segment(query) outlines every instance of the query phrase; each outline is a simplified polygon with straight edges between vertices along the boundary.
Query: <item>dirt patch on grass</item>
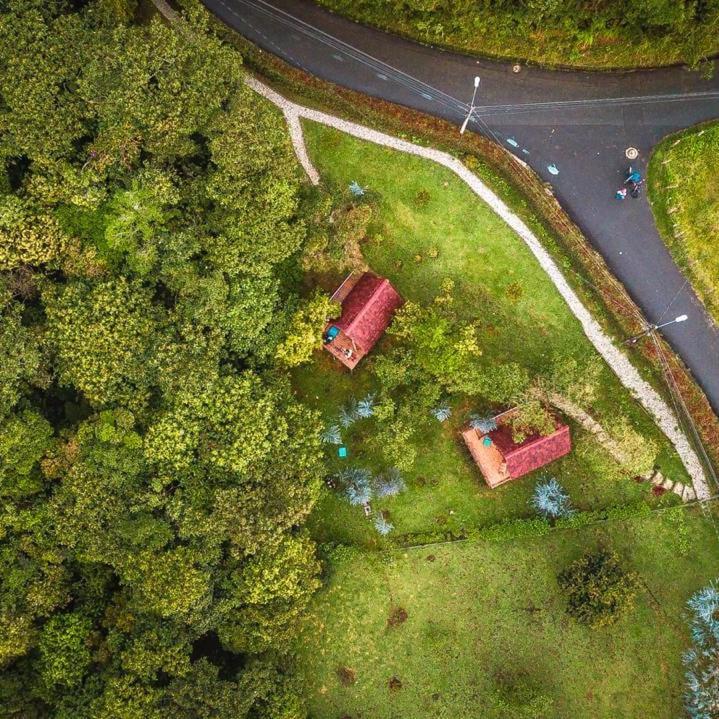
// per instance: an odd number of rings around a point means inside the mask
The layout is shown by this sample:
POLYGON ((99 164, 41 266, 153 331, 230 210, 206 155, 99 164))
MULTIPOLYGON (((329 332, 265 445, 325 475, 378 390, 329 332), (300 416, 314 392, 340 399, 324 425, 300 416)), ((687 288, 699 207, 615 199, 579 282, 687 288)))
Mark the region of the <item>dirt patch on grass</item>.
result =
POLYGON ((402 687, 402 682, 398 677, 394 676, 390 678, 388 683, 388 687, 390 691, 394 692, 399 691, 402 687))
POLYGON ((408 617, 408 613, 404 608, 400 607, 396 607, 391 610, 388 618, 387 623, 389 627, 394 627, 398 626, 402 624, 406 621, 408 617))
POLYGON ((356 681, 356 672, 352 668, 345 666, 341 666, 336 669, 336 674, 340 682, 344 686, 349 686, 353 685, 356 681))

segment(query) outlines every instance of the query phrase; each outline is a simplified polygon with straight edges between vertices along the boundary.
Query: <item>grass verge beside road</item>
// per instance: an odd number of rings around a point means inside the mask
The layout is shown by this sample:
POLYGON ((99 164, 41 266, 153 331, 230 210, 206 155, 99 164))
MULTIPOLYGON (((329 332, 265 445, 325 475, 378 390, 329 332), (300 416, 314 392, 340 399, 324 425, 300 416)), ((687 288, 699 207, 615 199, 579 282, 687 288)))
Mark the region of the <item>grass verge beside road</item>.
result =
POLYGON ((694 128, 667 138, 655 148, 649 167, 649 189, 651 203, 659 230, 676 261, 691 281, 694 288, 715 320, 719 321, 719 175, 716 168, 719 155, 719 122, 694 128))
POLYGON ((642 28, 642 8, 632 8, 632 14, 611 4, 561 3, 552 8, 525 3, 456 3, 393 2, 386 0, 314 0, 320 5, 349 18, 416 41, 461 52, 511 61, 526 61, 547 66, 589 69, 626 69, 683 63, 692 64, 719 52, 719 11, 704 10, 705 20, 702 24, 691 21, 670 31, 666 29, 683 11, 677 7, 678 13, 671 13, 669 4, 664 8, 645 9, 646 28, 642 28), (649 27, 664 10, 664 23, 649 27))

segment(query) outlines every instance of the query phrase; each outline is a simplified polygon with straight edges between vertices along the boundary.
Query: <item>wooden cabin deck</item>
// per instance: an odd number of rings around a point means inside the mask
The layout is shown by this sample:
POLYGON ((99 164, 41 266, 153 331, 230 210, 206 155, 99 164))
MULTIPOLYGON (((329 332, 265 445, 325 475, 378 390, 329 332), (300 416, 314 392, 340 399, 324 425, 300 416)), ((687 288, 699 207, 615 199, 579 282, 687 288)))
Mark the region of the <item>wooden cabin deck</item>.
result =
POLYGON ((483 436, 477 430, 470 427, 462 432, 463 439, 475 462, 479 467, 489 488, 494 488, 512 479, 508 471, 505 459, 494 443, 487 445, 483 442, 483 436))
MULTIPOLYGON (((351 370, 355 367, 364 356, 364 352, 341 330, 332 342, 324 345, 324 349, 334 356, 343 364, 351 370), (347 351, 351 352, 351 356, 347 356, 347 351)), ((334 323, 330 322, 325 329, 325 332, 334 323)))

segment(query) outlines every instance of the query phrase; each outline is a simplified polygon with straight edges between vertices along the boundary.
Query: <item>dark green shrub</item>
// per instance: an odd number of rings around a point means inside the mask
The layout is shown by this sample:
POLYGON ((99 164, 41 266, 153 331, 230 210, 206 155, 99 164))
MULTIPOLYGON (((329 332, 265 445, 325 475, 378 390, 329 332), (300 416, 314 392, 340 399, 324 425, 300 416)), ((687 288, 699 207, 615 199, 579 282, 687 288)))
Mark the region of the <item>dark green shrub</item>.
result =
POLYGON ((638 585, 637 574, 623 570, 616 553, 601 551, 596 553, 589 553, 574 562, 558 576, 558 581, 568 598, 567 612, 578 621, 595 628, 612 624, 625 612, 633 607, 638 585))
POLYGON ((431 198, 430 194, 427 190, 423 189, 419 190, 415 196, 414 201, 415 205, 419 208, 425 207, 429 202, 431 198))

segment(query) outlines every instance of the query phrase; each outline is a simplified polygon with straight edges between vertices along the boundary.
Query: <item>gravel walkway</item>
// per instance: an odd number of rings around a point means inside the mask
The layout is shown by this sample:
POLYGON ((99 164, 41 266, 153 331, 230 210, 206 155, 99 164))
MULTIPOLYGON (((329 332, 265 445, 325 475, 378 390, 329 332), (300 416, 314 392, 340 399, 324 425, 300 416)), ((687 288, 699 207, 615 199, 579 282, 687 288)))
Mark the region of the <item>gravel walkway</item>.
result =
POLYGON ((626 387, 652 416, 660 428, 673 444, 692 479, 697 498, 701 500, 707 499, 712 495, 702 464, 679 425, 673 412, 653 388, 643 379, 627 357, 604 332, 572 289, 551 257, 525 223, 490 189, 457 159, 447 153, 431 148, 426 148, 377 131, 289 101, 256 79, 248 76, 246 81, 251 88, 280 108, 287 119, 294 148, 303 167, 314 184, 319 180, 319 175, 309 159, 304 143, 300 122, 301 117, 336 129, 361 139, 439 163, 454 172, 520 236, 551 280, 581 325, 587 337, 626 387))

